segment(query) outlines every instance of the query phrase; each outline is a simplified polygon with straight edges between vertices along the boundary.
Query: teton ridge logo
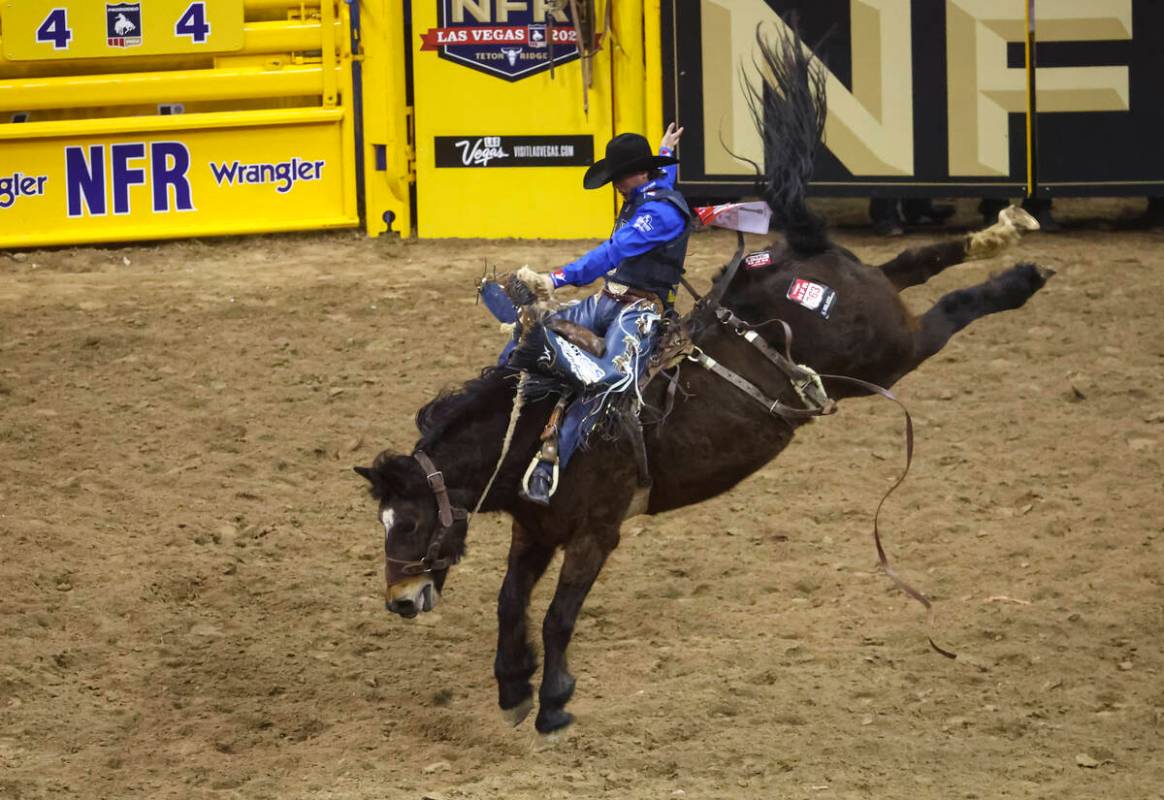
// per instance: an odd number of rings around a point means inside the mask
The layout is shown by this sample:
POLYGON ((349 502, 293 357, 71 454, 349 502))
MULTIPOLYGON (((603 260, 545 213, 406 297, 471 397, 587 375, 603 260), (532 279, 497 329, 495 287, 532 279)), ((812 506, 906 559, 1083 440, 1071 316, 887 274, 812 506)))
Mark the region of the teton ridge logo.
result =
POLYGON ((534 0, 528 3, 513 3, 508 0, 436 0, 438 7, 438 26, 421 34, 423 50, 437 50, 440 57, 510 81, 516 81, 547 70, 553 65, 562 64, 579 58, 577 34, 568 10, 552 11, 547 0, 534 0))
POLYGON ((111 47, 125 48, 138 46, 142 45, 141 2, 136 3, 106 3, 107 44, 111 47))

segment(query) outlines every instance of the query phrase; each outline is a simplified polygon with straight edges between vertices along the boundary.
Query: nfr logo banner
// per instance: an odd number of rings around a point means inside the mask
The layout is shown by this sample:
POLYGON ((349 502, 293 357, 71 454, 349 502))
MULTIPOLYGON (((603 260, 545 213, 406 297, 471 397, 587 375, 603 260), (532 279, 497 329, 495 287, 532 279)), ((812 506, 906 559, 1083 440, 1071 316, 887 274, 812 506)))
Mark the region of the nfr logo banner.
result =
POLYGON ((1155 42, 1164 26, 1164 4, 1151 0, 1035 0, 1036 122, 1033 153, 1027 147, 1028 72, 1025 66, 1028 0, 707 0, 694 9, 679 0, 664 0, 665 113, 687 127, 678 181, 693 195, 733 196, 747 191, 755 177, 746 159, 763 162, 763 145, 752 124, 742 80, 760 83, 751 57, 757 26, 781 26, 781 16, 797 15, 803 40, 813 46, 825 67, 829 114, 813 187, 823 194, 909 196, 944 194, 1015 196, 1026 193, 1029 179, 1044 189, 1075 193, 1143 193, 1164 186, 1164 96, 1158 76, 1164 73, 1164 53, 1155 42))
POLYGON ((423 33, 421 51, 436 50, 440 57, 510 81, 516 81, 579 58, 577 35, 572 18, 566 10, 553 10, 551 0, 438 0, 438 26, 423 33))
POLYGON ((137 238, 249 232, 353 225, 359 217, 344 183, 355 179, 343 159, 343 142, 329 125, 276 127, 260 137, 243 137, 230 128, 104 137, 37 138, 6 144, 5 168, 0 174, 0 226, 7 245, 20 246, 82 241, 115 241, 125 239, 129 230, 137 238))

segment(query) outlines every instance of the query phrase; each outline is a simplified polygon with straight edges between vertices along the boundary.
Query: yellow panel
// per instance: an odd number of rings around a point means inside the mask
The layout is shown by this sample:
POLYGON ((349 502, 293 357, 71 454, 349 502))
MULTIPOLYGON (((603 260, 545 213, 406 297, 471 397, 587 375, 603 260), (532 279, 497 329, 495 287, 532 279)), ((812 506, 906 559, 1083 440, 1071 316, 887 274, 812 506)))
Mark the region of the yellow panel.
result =
POLYGON ((5 58, 12 60, 75 59, 236 51, 243 47, 244 0, 142 0, 138 2, 117 2, 113 0, 8 0, 0 6, 0 26, 4 33, 2 44, 5 58))
POLYGON ((645 60, 642 45, 644 34, 643 8, 639 3, 615 2, 612 8, 613 22, 619 47, 615 48, 612 55, 615 86, 617 90, 614 94, 615 131, 619 133, 626 132, 647 133, 645 60))
MULTIPOLYGON (((113 121, 102 119, 91 133, 82 121, 64 124, 68 132, 51 130, 48 123, 27 126, 32 134, 62 134, 5 140, 3 146, 5 157, 0 168, 0 246, 26 246, 358 225, 347 130, 342 112, 320 109, 290 115, 280 124, 276 112, 261 112, 254 120, 264 125, 248 126, 245 114, 207 115, 207 127, 200 127, 196 114, 184 117, 186 129, 110 133, 113 121)), ((160 126, 172 126, 177 118, 157 118, 160 126)))
POLYGON ((645 66, 645 109, 647 129, 646 134, 649 141, 654 142, 660 141, 664 131, 662 90, 663 92, 661 5, 660 0, 645 0, 643 10, 643 50, 645 66))
MULTIPOLYGON (((424 40, 440 40, 437 7, 443 0, 423 0, 412 5, 418 234, 423 237, 512 237, 579 238, 605 237, 610 231, 615 206, 613 188, 587 191, 581 187, 585 166, 497 166, 508 162, 496 158, 486 167, 437 167, 437 137, 453 137, 444 146, 456 154, 455 142, 464 141, 467 154, 487 148, 486 137, 589 137, 598 158, 613 132, 609 44, 593 59, 594 87, 589 93, 589 115, 583 112, 582 64, 578 59, 556 67, 553 78, 547 70, 514 81, 488 74, 421 47, 424 40)), ((452 3, 466 14, 494 4, 452 3)), ((496 16, 487 23, 501 28, 503 4, 497 3, 496 16)), ((524 48, 517 58, 526 58, 529 53, 524 48)))
POLYGON ((371 237, 391 232, 404 237, 412 236, 411 194, 414 177, 412 172, 413 152, 409 137, 409 122, 411 110, 406 101, 406 47, 403 15, 396 0, 363 0, 360 5, 361 23, 363 103, 363 149, 366 231, 371 237))

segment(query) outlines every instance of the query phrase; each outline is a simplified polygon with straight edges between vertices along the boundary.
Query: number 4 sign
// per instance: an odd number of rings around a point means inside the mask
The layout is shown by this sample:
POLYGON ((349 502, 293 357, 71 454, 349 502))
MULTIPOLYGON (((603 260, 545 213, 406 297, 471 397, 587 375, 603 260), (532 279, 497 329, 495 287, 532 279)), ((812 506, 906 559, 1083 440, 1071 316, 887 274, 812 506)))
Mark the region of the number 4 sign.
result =
POLYGON ((16 61, 229 52, 241 50, 244 43, 244 0, 61 0, 46 2, 0 2, 0 46, 6 59, 16 61))
POLYGON ((51 10, 36 31, 36 42, 41 43, 47 43, 57 50, 66 50, 73 35, 68 26, 68 10, 63 8, 56 8, 51 10))
POLYGON ((207 20, 205 2, 193 2, 177 22, 175 28, 175 36, 189 36, 194 43, 205 43, 209 38, 211 27, 207 20))

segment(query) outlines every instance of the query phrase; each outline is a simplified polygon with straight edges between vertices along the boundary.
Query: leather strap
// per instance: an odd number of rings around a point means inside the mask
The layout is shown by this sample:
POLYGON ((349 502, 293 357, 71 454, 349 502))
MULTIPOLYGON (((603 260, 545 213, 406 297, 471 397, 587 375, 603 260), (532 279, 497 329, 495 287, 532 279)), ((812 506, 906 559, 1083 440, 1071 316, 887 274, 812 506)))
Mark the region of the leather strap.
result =
POLYGON ((777 318, 772 319, 758 325, 751 325, 738 317, 729 309, 720 305, 715 311, 717 318, 732 329, 760 351, 767 359, 780 369, 791 382, 802 400, 810 407, 820 407, 822 416, 835 413, 836 409, 835 403, 825 395, 823 388, 819 383, 819 377, 815 372, 799 365, 792 359, 791 350, 793 336, 791 328, 784 320, 777 318), (783 334, 783 352, 778 351, 756 332, 757 328, 777 322, 781 327, 783 334), (819 397, 813 398, 806 397, 806 392, 810 394, 815 390, 819 397))
POLYGON ((745 238, 743 232, 737 231, 737 247, 732 259, 725 267, 722 275, 715 283, 707 295, 701 297, 686 279, 681 279, 684 286, 696 298, 698 308, 714 307, 718 306, 734 277, 744 257, 746 246, 745 238))
POLYGON ((704 352, 700 352, 692 358, 701 366, 740 389, 766 408, 770 414, 789 420, 802 420, 820 416, 833 412, 812 408, 800 408, 789 406, 768 396, 754 384, 718 362, 704 352))
MULTIPOLYGON (((933 650, 948 658, 957 659, 957 654, 935 643, 932 634, 934 627, 934 609, 930 599, 899 576, 890 564, 884 549, 879 530, 879 516, 884 504, 904 481, 912 465, 914 438, 912 418, 904 404, 888 389, 860 379, 837 375, 819 375, 820 378, 854 385, 892 401, 901 408, 906 420, 906 465, 904 471, 879 501, 874 515, 873 536, 880 566, 900 590, 926 608, 927 639, 933 650)), ((716 308, 717 318, 743 336, 793 381, 808 374, 791 359, 792 330, 785 321, 777 318, 761 324, 779 323, 783 332, 783 353, 777 351, 755 332, 756 327, 743 321, 723 306, 716 308)), ((795 409, 772 401, 750 382, 719 364, 704 353, 700 353, 696 360, 715 374, 724 378, 769 408, 769 412, 790 421, 836 412, 835 404, 825 409, 795 409)))
MULTIPOLYGON (((822 379, 847 383, 857 386, 891 401, 900 407, 905 417, 906 461, 905 469, 883 496, 877 506, 874 517, 873 536, 880 566, 900 590, 921 604, 926 610, 927 628, 932 632, 934 625, 934 608, 930 599, 899 576, 889 563, 879 534, 879 516, 883 506, 888 499, 904 481, 911 468, 914 448, 914 432, 912 418, 907 408, 890 390, 867 381, 846 376, 832 375, 821 375, 822 379)), ((927 635, 930 646, 938 653, 950 659, 957 659, 957 654, 941 647, 935 643, 931 633, 927 635)))
POLYGON ((413 455, 425 472, 427 481, 436 498, 440 523, 443 528, 447 528, 452 525, 454 517, 443 474, 435 465, 433 461, 422 450, 417 450, 413 455))
POLYGON ((641 420, 637 414, 625 414, 620 415, 623 426, 630 440, 636 464, 639 488, 649 488, 652 484, 648 458, 641 420))
POLYGON ((607 297, 623 305, 631 305, 635 303, 644 302, 652 306, 655 313, 662 315, 665 305, 659 297, 652 292, 637 289, 633 287, 626 286, 620 291, 613 291, 608 287, 604 287, 603 294, 607 297))

